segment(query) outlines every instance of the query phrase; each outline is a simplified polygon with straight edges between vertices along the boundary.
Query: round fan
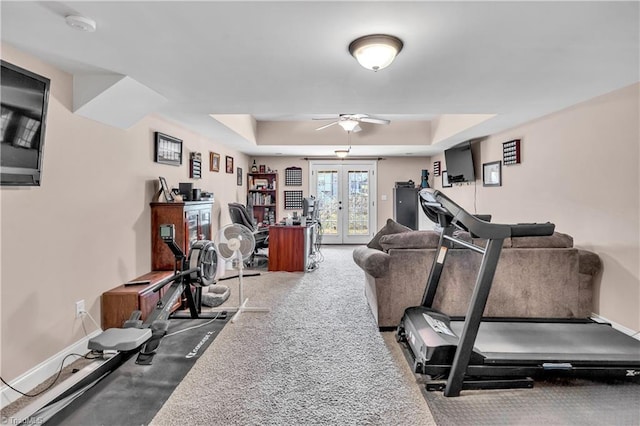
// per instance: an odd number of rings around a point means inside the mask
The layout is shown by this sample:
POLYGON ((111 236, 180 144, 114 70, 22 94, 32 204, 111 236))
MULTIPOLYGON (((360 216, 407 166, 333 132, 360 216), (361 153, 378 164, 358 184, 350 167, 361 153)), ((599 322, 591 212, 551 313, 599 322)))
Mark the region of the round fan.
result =
POLYGON ((251 230, 245 226, 238 224, 231 224, 220 229, 216 235, 215 242, 218 255, 225 261, 236 259, 237 263, 239 284, 238 288, 239 292, 239 299, 242 304, 237 309, 236 314, 232 317, 231 322, 235 322, 241 313, 246 311, 255 312, 268 312, 268 309, 247 307, 248 300, 243 297, 243 275, 242 271, 244 261, 248 259, 252 255, 255 248, 255 238, 251 230))
POLYGON ((218 231, 215 240, 215 244, 219 255, 225 260, 238 259, 241 263, 249 258, 253 252, 255 247, 255 239, 251 231, 245 226, 238 224, 232 224, 226 226, 218 231))
POLYGON ((212 242, 208 240, 198 240, 192 244, 189 252, 188 259, 189 268, 198 268, 197 271, 190 273, 190 283, 197 286, 208 286, 212 284, 216 281, 217 269, 217 265, 218 261, 216 251, 212 242))

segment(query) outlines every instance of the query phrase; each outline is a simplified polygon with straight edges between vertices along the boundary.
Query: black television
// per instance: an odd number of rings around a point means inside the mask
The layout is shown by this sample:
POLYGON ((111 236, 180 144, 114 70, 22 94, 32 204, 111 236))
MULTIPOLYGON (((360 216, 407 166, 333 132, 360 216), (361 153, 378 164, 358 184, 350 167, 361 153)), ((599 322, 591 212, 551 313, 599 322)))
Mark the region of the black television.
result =
POLYGON ((468 141, 444 151, 446 167, 449 183, 473 182, 475 179, 473 159, 470 142, 468 141))
POLYGON ((47 111, 50 87, 49 79, 2 60, 1 64, 0 83, 0 185, 27 186, 37 186, 41 185, 42 169, 42 161, 47 111))

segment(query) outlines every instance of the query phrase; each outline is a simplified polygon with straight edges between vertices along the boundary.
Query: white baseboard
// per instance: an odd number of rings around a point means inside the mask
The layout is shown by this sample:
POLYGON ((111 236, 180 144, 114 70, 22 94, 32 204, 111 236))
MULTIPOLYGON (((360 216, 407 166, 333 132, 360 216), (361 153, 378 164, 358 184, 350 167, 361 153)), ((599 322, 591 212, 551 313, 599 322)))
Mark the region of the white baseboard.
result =
POLYGON ((636 339, 636 340, 640 340, 640 332, 636 331, 610 320, 597 314, 591 313, 591 318, 599 322, 603 322, 608 323, 615 329, 636 339))
MULTIPOLYGON (((64 358, 71 353, 86 354, 88 351, 88 341, 92 338, 100 334, 103 330, 96 330, 91 333, 80 340, 64 349, 20 376, 10 383, 11 386, 24 392, 27 392, 46 380, 48 378, 57 373, 64 358)), ((1 409, 5 407, 22 396, 4 384, 0 390, 1 409)), ((71 363, 73 359, 70 358, 65 365, 71 363)))

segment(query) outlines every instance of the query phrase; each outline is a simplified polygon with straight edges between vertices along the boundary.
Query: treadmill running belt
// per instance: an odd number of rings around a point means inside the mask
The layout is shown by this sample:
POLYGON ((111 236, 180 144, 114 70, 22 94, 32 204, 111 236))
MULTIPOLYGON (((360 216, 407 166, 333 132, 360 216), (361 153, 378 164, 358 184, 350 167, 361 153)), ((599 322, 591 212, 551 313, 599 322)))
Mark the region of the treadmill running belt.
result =
MULTIPOLYGON (((491 322, 481 322, 475 345, 475 348, 487 357, 486 362, 491 362, 492 359, 507 360, 532 360, 545 361, 550 360, 579 362, 602 361, 640 363, 640 341, 615 330, 609 324, 589 323, 502 322, 491 322)), ((462 333, 464 321, 450 321, 450 327, 459 337, 462 333)))

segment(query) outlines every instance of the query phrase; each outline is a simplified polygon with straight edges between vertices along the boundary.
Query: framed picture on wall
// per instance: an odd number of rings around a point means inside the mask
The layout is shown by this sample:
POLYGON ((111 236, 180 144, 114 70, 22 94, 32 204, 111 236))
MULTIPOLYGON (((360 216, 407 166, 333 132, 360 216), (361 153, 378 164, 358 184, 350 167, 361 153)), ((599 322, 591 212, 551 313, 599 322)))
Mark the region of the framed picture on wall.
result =
POLYGON ((239 167, 236 169, 237 177, 237 186, 242 186, 243 178, 242 173, 243 175, 243 169, 239 167))
POLYGON ((159 132, 155 132, 155 162, 169 165, 180 166, 182 163, 182 140, 170 136, 159 132))
POLYGON ((232 174, 234 171, 234 161, 233 157, 227 156, 226 157, 226 173, 228 173, 232 174))
POLYGON ((214 152, 210 152, 210 171, 213 172, 219 172, 220 166, 220 154, 214 152))
POLYGON ((494 162, 483 163, 483 186, 487 187, 492 186, 501 186, 501 161, 494 161, 494 162))
POLYGON ((444 171, 442 171, 442 186, 443 188, 447 188, 452 187, 452 185, 449 181, 448 176, 448 174, 446 170, 444 171))

